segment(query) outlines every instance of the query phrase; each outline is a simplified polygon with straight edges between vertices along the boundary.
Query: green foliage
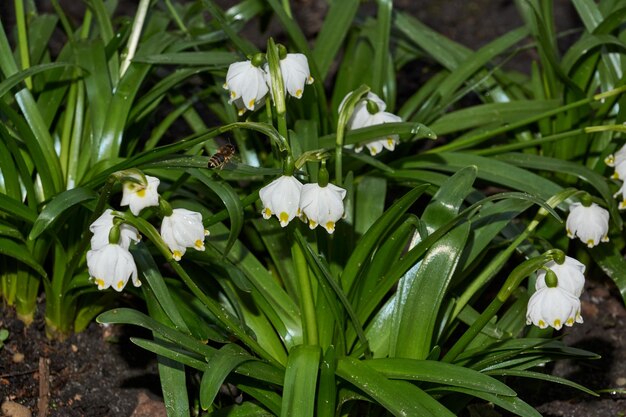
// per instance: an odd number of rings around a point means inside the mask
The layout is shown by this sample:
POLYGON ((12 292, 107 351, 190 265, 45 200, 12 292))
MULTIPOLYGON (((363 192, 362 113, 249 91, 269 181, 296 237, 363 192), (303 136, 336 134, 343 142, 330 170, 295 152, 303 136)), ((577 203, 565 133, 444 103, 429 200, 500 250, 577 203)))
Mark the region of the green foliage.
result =
POLYGON ((195 402, 203 415, 359 416, 384 415, 453 416, 473 401, 486 401, 521 417, 539 415, 506 384, 508 377, 548 380, 594 394, 582 386, 531 369, 560 358, 592 359, 594 354, 567 347, 544 332, 537 338, 526 326, 526 306, 534 288, 534 271, 565 254, 590 253, 587 270, 601 270, 614 280, 626 300, 623 221, 613 194, 619 188, 603 161, 621 145, 624 129, 626 49, 625 10, 611 0, 572 2, 584 25, 573 45, 560 57, 550 1, 516 1, 524 24, 475 51, 449 40, 385 0, 376 1, 376 13, 364 17, 358 1, 333 1, 315 42, 308 42, 285 0, 246 0, 224 11, 213 0, 138 2, 135 17, 113 18, 116 1, 90 0, 82 21, 72 23, 55 1, 55 14, 40 14, 29 1, 18 11, 16 29, 0 27, 0 295, 27 322, 32 320, 38 294, 45 292, 47 333, 60 338, 85 327, 96 314, 100 323, 130 323, 152 331, 153 338, 132 341, 156 355, 169 416, 188 416, 195 402), (135 299, 145 301, 145 309, 114 308, 117 296, 90 283, 86 255, 91 237, 89 226, 108 206, 118 207, 120 184, 139 171, 160 178, 161 206, 136 215, 116 211, 115 220, 136 227, 145 239, 130 248, 144 287, 135 299), (283 174, 313 185, 329 172, 331 182, 345 189, 345 218, 313 229, 296 219, 282 228, 276 219, 261 220, 260 188, 283 174), (209 234, 201 251, 189 250, 178 263, 153 222, 167 206, 200 212, 209 234), (592 249, 567 238, 562 221, 569 205, 590 195, 610 213, 610 241, 592 249), (222 89, 229 65, 255 55, 262 48, 272 92, 256 101, 248 113, 222 89), (313 82, 298 99, 285 94, 289 83, 281 69, 281 48, 306 55, 313 82), (352 127, 354 108, 376 104, 370 93, 376 93, 402 121, 352 127), (274 18, 284 29, 284 46, 264 36, 252 43, 239 32, 249 22, 274 18), (430 67, 433 76, 415 91, 404 92, 402 73, 417 62, 430 67), (529 47, 539 56, 525 75, 508 69, 505 61, 529 47), (219 169, 207 169, 207 160, 226 142, 236 147, 238 153, 219 169), (68 40, 57 53, 48 49, 55 28, 62 28, 68 40), (357 147, 381 140, 388 149, 379 154, 357 153, 357 147), (396 100, 399 90, 409 96, 403 103, 396 100))

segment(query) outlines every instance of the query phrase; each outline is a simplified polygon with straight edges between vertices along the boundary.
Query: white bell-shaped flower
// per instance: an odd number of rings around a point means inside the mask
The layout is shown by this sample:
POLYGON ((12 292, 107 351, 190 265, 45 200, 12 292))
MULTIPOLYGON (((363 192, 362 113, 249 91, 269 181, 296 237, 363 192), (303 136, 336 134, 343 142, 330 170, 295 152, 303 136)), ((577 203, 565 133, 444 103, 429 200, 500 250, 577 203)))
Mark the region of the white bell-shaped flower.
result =
POLYGON ((527 309, 526 320, 527 324, 533 324, 544 330, 549 326, 557 330, 561 329, 563 325, 570 327, 575 323, 584 323, 580 311, 581 305, 579 299, 564 289, 559 287, 545 287, 536 291, 531 297, 528 303, 527 309))
POLYGON ((208 230, 205 230, 202 222, 202 214, 182 208, 172 209, 172 214, 163 218, 160 231, 161 237, 170 249, 175 260, 179 261, 185 253, 187 247, 192 247, 199 251, 205 251, 204 240, 205 236, 209 234, 208 230))
POLYGON ((608 235, 609 227, 609 212, 605 209, 594 203, 587 207, 580 203, 574 203, 569 207, 570 212, 567 218, 566 225, 566 229, 568 237, 573 238, 577 237, 590 248, 597 245, 601 242, 605 242, 609 241, 608 235))
MULTIPOLYGON (((582 293, 585 281, 584 275, 585 269, 585 265, 572 257, 566 256, 563 264, 558 264, 557 262, 553 261, 548 262, 544 267, 553 271, 556 275, 558 282, 557 287, 565 290, 574 296, 578 298, 582 293)), ((535 286, 536 290, 539 290, 547 287, 545 277, 546 279, 546 270, 539 270, 537 273, 537 278, 535 286)))
POLYGON ((273 214, 277 217, 282 227, 285 227, 295 216, 300 214, 299 202, 302 188, 302 184, 295 177, 288 175, 283 175, 259 190, 259 196, 263 205, 262 214, 265 219, 269 219, 273 214))
MULTIPOLYGON (((402 122, 402 118, 391 113, 385 111, 386 105, 376 94, 369 92, 366 99, 361 100, 355 107, 347 125, 348 129, 351 130, 388 123, 402 122)), ((372 140, 364 144, 373 156, 381 152, 383 148, 392 151, 399 142, 399 136, 394 134, 372 140)), ((360 152, 364 146, 360 145, 355 147, 355 151, 360 152)), ((345 102, 345 97, 340 106, 340 110, 345 102)))
POLYGON ((258 103, 261 102, 269 91, 266 81, 266 75, 261 67, 253 65, 252 61, 236 62, 230 65, 227 73, 224 88, 230 90, 230 103, 235 101, 237 106, 240 110, 244 107, 251 111, 254 110, 258 103), (241 103, 236 103, 240 99, 241 103))
POLYGON ((330 183, 323 187, 316 183, 305 184, 302 189, 300 200, 300 209, 308 220, 309 226, 313 230, 318 224, 323 226, 330 235, 335 231, 335 223, 342 218, 344 211, 343 199, 346 197, 346 190, 330 183))
POLYGON ((626 144, 625 144, 616 152, 606 157, 604 161, 608 166, 612 167, 617 166, 622 163, 626 161, 626 144))
MULTIPOLYGON (((290 53, 280 60, 280 68, 284 86, 289 95, 296 98, 301 98, 303 93, 305 84, 310 85, 315 81, 311 76, 307 58, 304 54, 298 53, 290 53)), ((268 76, 268 83, 271 87, 270 79, 268 76)), ((269 76, 269 71, 266 67, 266 72, 269 76)))
POLYGON ((119 292, 122 291, 129 279, 132 278, 133 284, 137 287, 142 285, 138 278, 137 268, 133 258, 128 250, 117 244, 108 244, 97 250, 91 250, 87 252, 86 259, 90 277, 94 280, 100 291, 111 287, 119 292))
POLYGON ((137 216, 145 207, 158 206, 159 202, 159 195, 157 190, 160 183, 158 178, 146 175, 147 184, 140 184, 130 181, 124 182, 122 199, 120 203, 121 206, 128 206, 133 214, 137 216))
MULTIPOLYGON (((91 249, 96 250, 100 249, 109 244, 109 234, 114 223, 114 217, 111 209, 108 209, 103 212, 101 216, 90 225, 89 229, 93 234, 91 241, 91 249)), ((120 232, 120 236, 118 244, 125 249, 129 248, 131 241, 138 242, 141 237, 136 228, 123 222, 119 227, 120 232)))

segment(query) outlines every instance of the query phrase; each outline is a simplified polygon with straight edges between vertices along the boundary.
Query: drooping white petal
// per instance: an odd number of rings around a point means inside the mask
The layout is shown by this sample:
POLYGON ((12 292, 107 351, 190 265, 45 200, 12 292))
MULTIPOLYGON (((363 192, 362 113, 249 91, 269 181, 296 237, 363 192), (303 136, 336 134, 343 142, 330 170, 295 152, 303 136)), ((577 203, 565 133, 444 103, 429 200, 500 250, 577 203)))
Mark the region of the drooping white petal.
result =
POLYGON ((87 252, 86 257, 89 274, 101 290, 111 287, 119 292, 122 291, 130 277, 136 287, 142 285, 138 278, 137 268, 133 258, 129 251, 116 244, 108 244, 97 250, 91 250, 87 252))
POLYGON ((240 98, 242 106, 250 110, 254 110, 258 102, 262 100, 269 91, 265 78, 265 73, 262 68, 254 66, 251 61, 236 62, 230 65, 227 74, 224 86, 230 91, 230 103, 240 98))
POLYGON ((172 215, 163 217, 160 232, 161 236, 172 252, 173 258, 178 262, 186 252, 186 248, 191 247, 202 252, 205 248, 204 243, 204 239, 208 232, 204 227, 202 223, 202 216, 200 213, 181 208, 173 209, 172 215))
MULTIPOLYGON (((583 290, 585 280, 584 275, 585 269, 585 265, 574 258, 566 256, 563 264, 559 264, 554 261, 549 262, 544 266, 550 269, 556 274, 558 281, 557 287, 567 291, 574 296, 579 298, 583 290)), ((535 288, 538 290, 547 287, 545 280, 546 270, 540 270, 537 274, 537 278, 535 288)))
POLYGON ((160 182, 158 178, 146 175, 147 184, 145 185, 137 184, 133 182, 125 182, 123 185, 123 195, 120 204, 122 206, 128 205, 131 211, 134 215, 138 215, 145 207, 158 206, 158 201, 159 195, 157 190, 160 182))
MULTIPOLYGON (((108 209, 103 212, 101 216, 90 225, 89 229, 93 234, 91 241, 91 249, 94 250, 100 249, 108 244, 109 244, 109 234, 113 225, 114 216, 111 209, 108 209)), ((118 244, 125 249, 128 249, 132 241, 137 242, 140 240, 140 236, 136 228, 128 224, 124 223, 119 226, 120 232, 120 238, 118 244)))
POLYGON ((543 329, 550 326, 557 330, 561 329, 563 325, 571 327, 575 322, 579 323, 583 322, 580 312, 580 302, 578 298, 574 296, 564 289, 557 287, 551 288, 547 286, 536 291, 531 297, 528 303, 526 318, 527 324, 533 324, 543 329))
POLYGON ((304 185, 302 191, 300 202, 300 206, 302 211, 307 218, 311 229, 314 229, 317 225, 321 225, 326 229, 328 233, 333 233, 335 229, 335 225, 338 220, 342 218, 344 211, 343 199, 345 198, 346 192, 344 189, 329 183, 326 187, 321 187, 316 183, 304 185))
POLYGON ((295 216, 299 214, 299 204, 302 185, 297 179, 292 176, 283 175, 259 190, 259 196, 263 205, 262 213, 264 218, 269 219, 273 214, 277 217, 282 227, 285 227, 295 216))
POLYGON ((566 230, 569 237, 572 238, 577 237, 590 248, 595 246, 601 242, 608 242, 609 220, 609 212, 595 203, 592 203, 588 208, 580 203, 574 203, 569 208, 570 212, 566 222, 566 230))
POLYGON ((292 97, 301 98, 303 93, 305 84, 310 84, 314 81, 311 76, 307 59, 304 54, 296 53, 289 53, 284 59, 280 60, 280 65, 284 86, 287 91, 292 97))

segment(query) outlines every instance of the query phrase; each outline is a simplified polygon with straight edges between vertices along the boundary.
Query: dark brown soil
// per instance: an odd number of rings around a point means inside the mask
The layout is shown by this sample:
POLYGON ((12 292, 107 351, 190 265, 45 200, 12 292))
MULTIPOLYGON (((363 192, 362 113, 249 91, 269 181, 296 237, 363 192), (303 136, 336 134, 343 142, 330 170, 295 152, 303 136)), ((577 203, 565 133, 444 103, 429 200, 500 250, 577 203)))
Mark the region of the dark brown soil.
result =
POLYGON ((83 332, 72 336, 65 342, 51 341, 45 338, 43 320, 39 315, 31 326, 26 327, 16 318, 13 309, 2 307, 0 311, 0 328, 8 329, 10 334, 4 348, 0 349, 0 403, 10 400, 26 406, 36 415, 46 406, 39 401, 47 399, 47 417, 130 417, 141 398, 161 396, 155 358, 131 343, 123 327, 106 327, 93 323, 83 332), (47 386, 49 396, 40 396, 41 389, 45 391, 47 386), (47 371, 50 377, 42 379, 47 371))

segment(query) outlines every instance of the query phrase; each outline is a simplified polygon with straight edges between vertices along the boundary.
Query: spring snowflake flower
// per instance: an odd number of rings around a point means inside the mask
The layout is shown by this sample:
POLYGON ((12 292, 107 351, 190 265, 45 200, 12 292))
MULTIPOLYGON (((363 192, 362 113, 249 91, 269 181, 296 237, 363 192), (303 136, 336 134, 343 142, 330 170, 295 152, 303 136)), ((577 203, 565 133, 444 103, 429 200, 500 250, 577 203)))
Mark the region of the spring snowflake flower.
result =
MULTIPOLYGON (((96 250, 100 249, 109 244, 109 234, 114 224, 114 217, 111 209, 106 209, 101 216, 90 225, 89 230, 93 233, 93 237, 91 239, 91 249, 96 250)), ((128 249, 131 243, 131 241, 138 242, 141 237, 136 228, 123 222, 119 227, 120 231, 120 236, 118 244, 124 249, 128 249)))
MULTIPOLYGON (((556 275, 558 280, 557 287, 565 290, 574 296, 578 298, 582 293, 585 280, 584 275, 585 269, 585 265, 573 258, 566 256, 562 265, 554 261, 550 261, 544 267, 553 271, 556 275)), ((537 274, 536 286, 535 287, 537 291, 547 287, 546 280, 546 270, 540 270, 537 274)))
POLYGON ((612 154, 606 157, 604 161, 607 165, 611 167, 615 167, 626 161, 626 144, 625 144, 614 154, 612 154))
POLYGON ((86 259, 90 277, 94 280, 100 291, 111 287, 119 292, 122 291, 130 277, 135 287, 139 287, 141 283, 138 278, 137 268, 133 258, 129 251, 118 244, 112 244, 110 243, 97 250, 91 250, 87 252, 86 259))
MULTIPOLYGON (((386 107, 386 103, 379 98, 376 94, 369 92, 366 99, 362 100, 356 105, 347 125, 348 129, 352 130, 387 123, 393 123, 402 121, 401 117, 385 111, 386 107)), ((373 156, 381 152, 383 148, 392 151, 399 142, 399 135, 389 135, 385 137, 379 138, 364 144, 373 156)), ((364 146, 356 146, 355 151, 360 152, 364 146)), ((340 111, 346 99, 345 97, 340 106, 340 111)))
POLYGON ((174 260, 179 261, 185 253, 187 247, 192 247, 199 251, 205 251, 204 240, 205 236, 209 234, 208 230, 205 230, 202 223, 202 217, 200 213, 185 209, 179 208, 172 210, 172 214, 163 218, 160 233, 162 238, 172 252, 174 260))
POLYGON ((335 223, 342 218, 344 211, 343 199, 346 197, 346 190, 329 183, 323 187, 316 183, 311 184, 305 184, 302 189, 300 200, 300 208, 308 220, 309 226, 312 230, 319 224, 323 226, 330 235, 335 231, 335 223))
POLYGON ((564 289, 559 287, 544 287, 533 294, 530 299, 528 305, 526 318, 527 324, 533 324, 544 330, 549 326, 557 330, 561 329, 563 325, 570 327, 575 323, 584 323, 580 313, 581 304, 579 299, 564 289))
POLYGON ((590 248, 595 246, 602 242, 606 242, 610 239, 608 238, 609 222, 609 212, 605 209, 594 203, 587 207, 580 203, 574 203, 569 208, 570 212, 566 222, 566 229, 568 237, 575 238, 576 236, 590 248))
POLYGON ((258 103, 261 102, 269 91, 266 81, 266 74, 260 66, 254 65, 252 61, 248 60, 249 61, 237 62, 230 65, 226 77, 226 81, 222 87, 230 91, 230 103, 234 102, 239 109, 239 113, 242 114, 241 110, 245 107, 249 110, 253 111, 258 103), (241 103, 237 103, 240 99, 241 103))
POLYGON ((157 191, 160 181, 158 178, 146 175, 147 184, 139 184, 129 181, 125 182, 123 186, 123 195, 120 205, 124 206, 128 205, 131 211, 134 215, 138 215, 145 207, 158 206, 159 195, 157 191))
POLYGON ((288 175, 283 175, 259 190, 259 196, 263 205, 262 215, 265 219, 269 219, 273 214, 277 217, 282 227, 285 227, 295 216, 300 214, 299 202, 302 188, 302 184, 295 177, 288 175))
MULTIPOLYGON (((312 84, 314 80, 310 73, 308 61, 305 55, 300 53, 288 53, 285 57, 280 60, 280 68, 284 86, 289 95, 296 98, 301 98, 303 93, 305 84, 308 85, 312 84)), ((271 87, 271 78, 269 74, 269 67, 266 63, 265 68, 266 78, 267 84, 271 87)))

